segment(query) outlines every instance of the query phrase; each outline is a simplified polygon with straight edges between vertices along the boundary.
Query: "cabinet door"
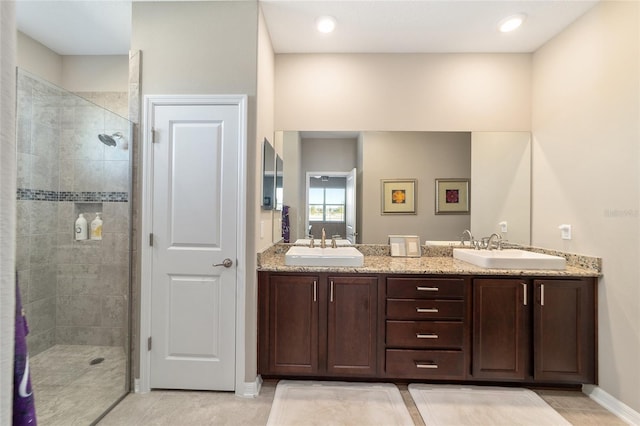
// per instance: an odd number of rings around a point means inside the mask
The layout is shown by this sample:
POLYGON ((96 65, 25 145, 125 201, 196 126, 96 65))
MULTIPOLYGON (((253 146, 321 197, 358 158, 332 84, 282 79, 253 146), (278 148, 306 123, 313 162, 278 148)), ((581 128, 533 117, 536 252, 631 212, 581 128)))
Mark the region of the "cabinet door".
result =
POLYGON ((328 373, 335 376, 372 376, 376 374, 377 320, 377 294, 378 280, 374 277, 349 277, 329 276, 328 281, 327 368, 328 373))
POLYGON ((534 378, 538 381, 588 383, 594 383, 595 375, 595 290, 593 280, 534 280, 534 289, 536 301, 534 311, 534 378))
POLYGON ((317 373, 318 369, 318 277, 314 276, 294 275, 271 275, 269 285, 269 371, 274 374, 285 374, 312 375, 317 373))
POLYGON ((529 331, 530 323, 528 319, 529 306, 527 281, 515 279, 475 279, 473 283, 473 352, 472 357, 473 377, 477 379, 522 380, 529 376, 529 331))

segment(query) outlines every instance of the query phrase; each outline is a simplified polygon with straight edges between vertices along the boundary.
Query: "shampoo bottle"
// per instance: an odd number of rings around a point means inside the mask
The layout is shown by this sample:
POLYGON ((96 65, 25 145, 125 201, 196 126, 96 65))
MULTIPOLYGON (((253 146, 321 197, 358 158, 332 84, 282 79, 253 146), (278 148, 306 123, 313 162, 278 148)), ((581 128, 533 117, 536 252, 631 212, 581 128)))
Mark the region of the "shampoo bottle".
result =
POLYGON ((75 239, 78 240, 86 240, 87 238, 87 221, 82 213, 80 213, 79 216, 75 222, 75 239))
POLYGON ((96 213, 96 217, 95 218, 91 223, 91 240, 101 240, 102 238, 102 230, 103 222, 100 216, 100 213, 96 213))

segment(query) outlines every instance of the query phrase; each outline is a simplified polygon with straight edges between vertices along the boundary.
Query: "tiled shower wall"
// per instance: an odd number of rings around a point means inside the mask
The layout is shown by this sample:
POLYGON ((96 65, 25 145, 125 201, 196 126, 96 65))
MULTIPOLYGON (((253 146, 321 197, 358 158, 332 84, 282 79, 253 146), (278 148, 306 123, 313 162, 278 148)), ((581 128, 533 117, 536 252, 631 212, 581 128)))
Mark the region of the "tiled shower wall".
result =
POLYGON ((121 132, 129 142, 129 122, 102 107, 127 115, 127 92, 82 93, 91 103, 23 72, 18 75, 17 118, 18 208, 17 268, 22 297, 30 330, 28 341, 30 354, 34 355, 56 344, 124 345, 126 334, 129 273, 129 151, 118 147, 108 147, 100 142, 97 134, 121 132), (103 239, 99 241, 75 241, 73 231, 75 219, 83 212, 89 224, 97 212, 103 212, 103 239))

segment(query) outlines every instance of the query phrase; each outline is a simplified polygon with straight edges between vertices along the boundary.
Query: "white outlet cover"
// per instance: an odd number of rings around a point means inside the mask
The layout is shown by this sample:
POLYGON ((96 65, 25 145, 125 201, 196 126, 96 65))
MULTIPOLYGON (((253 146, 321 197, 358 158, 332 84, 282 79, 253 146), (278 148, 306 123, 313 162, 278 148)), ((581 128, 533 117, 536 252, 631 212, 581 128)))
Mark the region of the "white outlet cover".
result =
POLYGON ((572 229, 570 224, 563 224, 558 227, 561 231, 561 238, 565 240, 571 240, 572 238, 572 229))

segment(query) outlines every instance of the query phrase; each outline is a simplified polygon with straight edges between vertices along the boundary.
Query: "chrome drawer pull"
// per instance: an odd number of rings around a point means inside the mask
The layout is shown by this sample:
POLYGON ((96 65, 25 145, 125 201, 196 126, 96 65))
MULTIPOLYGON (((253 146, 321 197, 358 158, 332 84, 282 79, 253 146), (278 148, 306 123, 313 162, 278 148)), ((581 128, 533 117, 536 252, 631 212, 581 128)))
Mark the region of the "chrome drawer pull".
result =
POLYGON ((439 336, 436 334, 428 334, 416 333, 416 337, 419 339, 438 339, 439 336))
POLYGON ((439 291, 439 288, 437 287, 431 287, 417 286, 416 289, 418 291, 439 291))
POLYGON ((416 368, 427 369, 437 369, 439 365, 431 363, 429 364, 420 363, 416 363, 416 368))
POLYGON ((439 312, 438 308, 418 308, 417 306, 416 311, 418 313, 437 313, 439 312))

